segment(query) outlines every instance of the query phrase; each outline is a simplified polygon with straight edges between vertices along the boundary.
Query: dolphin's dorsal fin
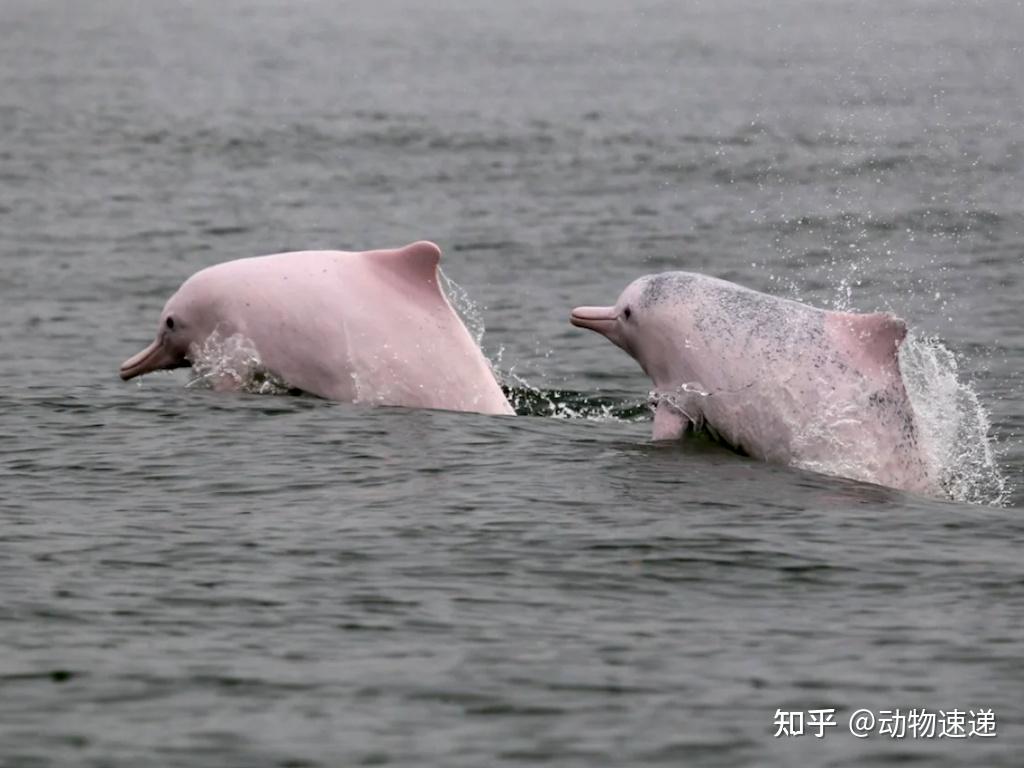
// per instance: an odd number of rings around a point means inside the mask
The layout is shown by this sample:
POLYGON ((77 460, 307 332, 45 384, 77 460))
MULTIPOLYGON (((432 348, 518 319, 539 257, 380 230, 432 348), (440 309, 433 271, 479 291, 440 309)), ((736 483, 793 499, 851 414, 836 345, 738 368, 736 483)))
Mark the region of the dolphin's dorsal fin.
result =
POLYGON ((898 350, 907 333, 907 327, 903 320, 889 313, 861 314, 836 312, 829 314, 829 323, 834 334, 845 342, 853 350, 858 350, 860 354, 854 355, 867 363, 872 363, 883 368, 898 364, 897 359, 898 350))
POLYGON ((415 282, 424 283, 435 283, 438 268, 441 256, 441 249, 431 241, 418 241, 397 249, 378 252, 377 256, 381 263, 391 271, 415 282))

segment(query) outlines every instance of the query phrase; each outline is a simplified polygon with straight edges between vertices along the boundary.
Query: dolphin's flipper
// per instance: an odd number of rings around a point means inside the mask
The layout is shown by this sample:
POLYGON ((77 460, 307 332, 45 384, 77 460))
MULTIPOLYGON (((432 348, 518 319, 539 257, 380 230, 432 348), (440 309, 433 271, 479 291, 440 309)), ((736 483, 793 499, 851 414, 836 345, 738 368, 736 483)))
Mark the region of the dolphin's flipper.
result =
POLYGON ((690 423, 690 419, 675 406, 663 399, 655 409, 652 439, 656 441, 665 440, 678 440, 682 437, 690 423))

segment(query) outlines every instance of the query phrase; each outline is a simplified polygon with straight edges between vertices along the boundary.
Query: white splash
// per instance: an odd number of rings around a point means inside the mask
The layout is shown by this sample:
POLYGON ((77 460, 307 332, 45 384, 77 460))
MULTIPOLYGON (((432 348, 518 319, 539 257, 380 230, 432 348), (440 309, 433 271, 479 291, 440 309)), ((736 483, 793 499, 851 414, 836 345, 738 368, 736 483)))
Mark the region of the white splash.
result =
POLYGON ((485 330, 485 326, 481 308, 471 300, 467 291, 444 273, 442 269, 437 269, 443 291, 456 313, 463 321, 477 345, 481 346, 485 330))
POLYGON ((903 381, 914 408, 919 433, 918 441, 933 471, 948 494, 955 500, 973 503, 1000 505, 1009 500, 1010 488, 998 465, 988 415, 972 385, 960 381, 957 358, 936 338, 919 339, 910 333, 901 346, 899 360, 903 381))
POLYGON ((192 377, 186 386, 190 388, 208 388, 220 390, 230 389, 256 394, 287 394, 291 389, 287 383, 266 369, 253 342, 241 334, 224 336, 216 329, 202 344, 193 344, 190 350, 192 377))
POLYGON ((514 409, 518 412, 536 416, 547 417, 564 420, 619 421, 626 420, 615 413, 615 405, 609 402, 595 402, 593 398, 589 398, 572 393, 543 389, 534 385, 511 369, 503 376, 507 389, 507 394, 514 409))

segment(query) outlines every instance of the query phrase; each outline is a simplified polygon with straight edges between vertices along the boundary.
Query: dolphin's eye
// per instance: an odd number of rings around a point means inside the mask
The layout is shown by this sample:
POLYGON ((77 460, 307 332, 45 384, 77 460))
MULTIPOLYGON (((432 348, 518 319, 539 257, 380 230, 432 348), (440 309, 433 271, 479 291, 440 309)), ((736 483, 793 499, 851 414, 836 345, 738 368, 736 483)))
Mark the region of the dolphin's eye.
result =
POLYGON ((632 312, 631 308, 627 306, 624 310, 623 313, 624 317, 628 320, 631 316, 632 312))
POLYGON ((172 317, 168 317, 165 324, 168 329, 173 330, 174 326, 174 321, 172 317))

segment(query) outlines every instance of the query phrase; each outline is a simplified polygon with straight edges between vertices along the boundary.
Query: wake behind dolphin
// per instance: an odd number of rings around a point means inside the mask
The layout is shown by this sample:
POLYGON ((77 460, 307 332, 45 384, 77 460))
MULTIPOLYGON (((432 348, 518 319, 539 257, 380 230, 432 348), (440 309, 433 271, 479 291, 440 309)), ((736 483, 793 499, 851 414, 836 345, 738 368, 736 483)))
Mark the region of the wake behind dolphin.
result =
POLYGON ((885 312, 867 315, 823 310, 795 301, 773 297, 719 279, 686 272, 672 272, 640 278, 627 287, 613 307, 580 307, 572 311, 572 324, 599 332, 634 357, 655 384, 654 439, 676 439, 689 427, 705 427, 724 442, 756 458, 796 466, 931 495, 944 495, 938 469, 920 447, 914 410, 901 376, 897 352, 907 333, 903 321, 885 312))

